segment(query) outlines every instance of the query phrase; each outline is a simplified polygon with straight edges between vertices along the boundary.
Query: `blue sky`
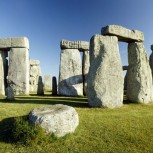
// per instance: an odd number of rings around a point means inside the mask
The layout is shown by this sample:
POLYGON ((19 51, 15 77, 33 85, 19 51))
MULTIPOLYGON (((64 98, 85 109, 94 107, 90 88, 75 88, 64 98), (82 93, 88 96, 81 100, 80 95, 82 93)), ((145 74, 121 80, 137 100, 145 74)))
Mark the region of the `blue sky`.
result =
MULTIPOLYGON (((13 37, 18 37, 25 36, 29 38, 30 44, 30 49, 29 51, 31 59, 36 59, 40 60, 41 64, 42 75, 46 74, 50 74, 58 77, 59 70, 60 54, 60 43, 61 39, 74 40, 80 40, 89 41, 91 37, 95 34, 100 34, 101 27, 111 24, 115 24, 120 25, 126 27, 130 29, 135 29, 143 31, 145 36, 145 40, 144 44, 146 48, 149 57, 151 52, 150 45, 153 44, 153 0, 0 0, 0 38, 13 37)), ((127 65, 127 43, 119 43, 121 56, 123 65, 127 65)))

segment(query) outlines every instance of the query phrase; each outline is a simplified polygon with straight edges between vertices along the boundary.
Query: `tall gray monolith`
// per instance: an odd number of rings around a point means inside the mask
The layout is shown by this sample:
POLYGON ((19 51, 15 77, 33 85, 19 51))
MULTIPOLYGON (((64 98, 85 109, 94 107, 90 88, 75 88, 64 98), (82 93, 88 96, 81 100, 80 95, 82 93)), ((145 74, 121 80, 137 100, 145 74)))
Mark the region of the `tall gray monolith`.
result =
POLYGON ((10 52, 9 53, 9 61, 8 78, 8 86, 12 88, 14 90, 14 94, 17 95, 28 95, 29 93, 29 53, 28 48, 11 48, 10 52))
POLYGON ((52 79, 51 75, 44 75, 44 90, 47 91, 51 91, 52 89, 52 79))
POLYGON ((55 76, 53 77, 52 78, 52 95, 57 95, 57 81, 55 76))
POLYGON ((5 86, 4 83, 5 85, 4 76, 4 62, 3 51, 0 51, 0 95, 5 95, 5 86))
POLYGON ((87 82, 87 78, 89 70, 90 64, 89 51, 84 51, 83 54, 83 72, 82 70, 83 74, 82 73, 83 77, 83 94, 86 95, 87 93, 86 94, 87 82))
POLYGON ((153 45, 151 45, 151 48, 152 52, 149 58, 149 62, 152 73, 152 78, 153 76, 153 45))
POLYGON ((29 86, 31 94, 33 91, 33 93, 37 93, 39 80, 39 76, 41 76, 41 74, 40 61, 38 60, 34 60, 30 59, 30 71, 29 69, 30 73, 29 86))
POLYGON ((96 35, 91 38, 90 45, 90 65, 87 82, 87 92, 88 102, 89 106, 94 107, 102 107, 113 108, 122 106, 123 102, 123 74, 121 61, 119 51, 118 44, 118 40, 116 36, 108 36, 96 35))
POLYGON ((61 50, 60 67, 59 77, 58 92, 59 95, 74 96, 83 95, 83 86, 82 69, 82 63, 80 53, 78 49, 64 49, 62 50, 61 50))
POLYGON ((129 64, 127 72, 127 96, 128 100, 135 102, 146 103, 153 101, 153 87, 151 70, 149 64, 149 60, 148 60, 144 45, 141 43, 129 43, 128 48, 128 60, 129 64))
POLYGON ((38 83, 37 95, 44 95, 44 87, 42 79, 42 76, 39 76, 38 83))

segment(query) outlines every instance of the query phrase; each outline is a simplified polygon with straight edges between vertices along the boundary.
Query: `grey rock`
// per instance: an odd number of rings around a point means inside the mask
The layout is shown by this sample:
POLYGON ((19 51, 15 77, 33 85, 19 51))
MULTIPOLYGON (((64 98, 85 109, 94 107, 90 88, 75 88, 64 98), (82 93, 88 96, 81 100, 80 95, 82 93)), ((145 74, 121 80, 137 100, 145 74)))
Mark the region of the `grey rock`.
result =
POLYGON ((35 66, 39 66, 40 65, 40 61, 38 60, 34 60, 30 59, 30 65, 35 66))
POLYGON ((72 41, 62 40, 60 44, 61 44, 61 49, 77 49, 81 51, 84 51, 89 50, 89 42, 85 41, 72 41))
POLYGON ((117 36, 119 41, 128 42, 142 42, 144 41, 144 37, 143 32, 136 30, 130 30, 124 27, 116 25, 109 25, 105 27, 104 26, 101 30, 101 34, 104 35, 106 35, 117 36))
POLYGON ((90 45, 90 65, 87 82, 87 92, 88 102, 89 106, 94 107, 101 107, 114 108, 122 106, 123 102, 123 74, 121 61, 119 51, 118 45, 118 41, 117 37, 113 36, 108 36, 96 35, 91 38, 90 45))
POLYGON ((38 89, 39 76, 41 75, 40 61, 38 60, 30 60, 30 73, 29 71, 30 75, 29 85, 30 87, 30 92, 33 93, 31 92, 36 93, 38 89))
POLYGON ((11 38, 11 48, 25 48, 29 49, 29 42, 28 38, 24 37, 19 37, 21 38, 11 38))
POLYGON ((129 64, 127 74, 127 96, 128 100, 136 102, 144 103, 148 103, 152 101, 153 101, 153 88, 151 70, 149 64, 148 58, 146 53, 144 45, 141 43, 130 43, 128 46, 128 60, 129 64))
POLYGON ((52 79, 51 75, 44 75, 44 90, 47 91, 51 91, 52 89, 52 79))
POLYGON ((89 70, 90 64, 90 60, 89 51, 85 51, 84 53, 83 51, 83 94, 86 95, 87 95, 86 91, 87 85, 87 78, 89 70))
POLYGON ((77 127, 79 123, 79 118, 77 113, 74 108, 69 106, 58 104, 59 105, 43 106, 39 107, 34 109, 29 115, 29 119, 31 123, 38 125, 43 128, 46 132, 47 133, 52 133, 56 135, 54 136, 61 137, 69 133, 73 133, 77 127))
POLYGON ((60 66, 59 78, 58 91, 59 95, 72 96, 84 95, 83 94, 83 86, 82 69, 82 63, 80 53, 78 50, 79 49, 64 49, 61 51, 60 66))
POLYGON ((42 80, 42 76, 39 76, 38 83, 37 95, 44 95, 44 85, 42 80))
POLYGON ((52 78, 52 95, 57 95, 57 81, 55 76, 53 77, 52 78))
POLYGON ((5 85, 4 78, 4 56, 3 51, 0 51, 0 95, 5 95, 5 88, 4 83, 5 85))
POLYGON ((2 49, 7 48, 25 48, 29 49, 29 42, 28 38, 24 37, 20 37, 18 38, 0 38, 0 48, 4 48, 2 49))
POLYGON ((10 101, 11 101, 15 99, 14 95, 14 91, 11 87, 7 87, 6 90, 6 99, 10 101))
POLYGON ((11 48, 10 52, 9 53, 9 61, 8 78, 8 86, 12 88, 14 90, 14 94, 17 95, 28 95, 29 93, 29 52, 27 48, 11 48))

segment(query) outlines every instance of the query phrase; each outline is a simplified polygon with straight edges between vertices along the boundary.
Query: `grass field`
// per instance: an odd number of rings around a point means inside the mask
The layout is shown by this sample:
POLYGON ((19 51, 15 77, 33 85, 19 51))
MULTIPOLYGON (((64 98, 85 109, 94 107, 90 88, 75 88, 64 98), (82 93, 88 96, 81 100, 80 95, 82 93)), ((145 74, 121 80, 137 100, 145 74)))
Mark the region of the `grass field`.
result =
POLYGON ((89 108, 87 104, 87 98, 81 97, 63 97, 57 96, 55 97, 47 95, 43 96, 37 96, 33 95, 28 97, 17 97, 13 102, 9 102, 1 98, 0 101, 0 153, 39 153, 142 153, 153 153, 153 102, 147 105, 139 104, 127 104, 125 103, 123 107, 116 109, 89 108), (21 145, 10 142, 7 138, 10 134, 6 132, 11 126, 12 122, 12 118, 17 117, 24 116, 28 114, 33 108, 42 105, 51 105, 54 104, 64 104, 75 107, 79 115, 79 125, 75 132, 66 136, 62 138, 57 139, 52 142, 46 142, 39 144, 31 146, 21 145))

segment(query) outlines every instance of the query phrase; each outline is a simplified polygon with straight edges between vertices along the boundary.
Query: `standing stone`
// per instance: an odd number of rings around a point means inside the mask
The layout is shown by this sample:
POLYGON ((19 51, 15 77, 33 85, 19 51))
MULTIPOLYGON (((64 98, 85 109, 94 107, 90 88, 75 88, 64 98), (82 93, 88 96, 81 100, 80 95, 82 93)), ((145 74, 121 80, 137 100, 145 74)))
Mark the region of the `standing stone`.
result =
POLYGON ((29 52, 27 48, 11 48, 10 52, 9 53, 9 61, 8 78, 8 86, 12 88, 14 90, 14 94, 17 95, 28 95, 29 93, 29 52))
POLYGON ((52 78, 52 95, 57 95, 57 81, 55 76, 53 77, 52 78))
POLYGON ((4 79, 4 63, 3 65, 4 62, 3 51, 0 51, 0 95, 5 95, 5 87, 4 82, 5 84, 4 79))
POLYGON ((44 90, 47 91, 51 91, 52 89, 52 79, 51 75, 44 75, 44 90))
POLYGON ((87 77, 89 70, 90 64, 89 51, 84 51, 83 54, 83 94, 86 95, 87 81, 87 77))
POLYGON ((153 76, 153 45, 151 45, 151 48, 152 52, 149 59, 149 62, 152 73, 152 78, 153 76))
POLYGON ((14 91, 11 87, 7 87, 6 90, 6 99, 10 101, 14 100, 14 91))
POLYGON ((42 76, 39 76, 38 83, 37 95, 44 95, 44 87, 42 79, 42 76))
POLYGON ((128 46, 128 60, 129 64, 127 74, 127 96, 128 100, 136 102, 144 103, 148 103, 152 101, 153 99, 153 88, 151 70, 149 64, 149 63, 145 49, 143 44, 141 43, 130 43, 128 46))
POLYGON ((89 106, 94 107, 102 107, 113 108, 122 106, 123 102, 123 74, 121 61, 119 51, 118 45, 118 41, 117 37, 113 36, 108 36, 96 35, 91 38, 90 45, 90 65, 88 77, 87 82, 87 93, 89 106))
POLYGON ((82 69, 82 65, 80 53, 78 49, 63 49, 61 52, 60 65, 59 80, 58 91, 59 95, 74 96, 83 95, 83 86, 82 69))
POLYGON ((29 82, 30 90, 31 94, 32 92, 35 93, 37 92, 38 88, 39 76, 41 75, 40 62, 39 60, 30 60, 30 77, 29 82))

